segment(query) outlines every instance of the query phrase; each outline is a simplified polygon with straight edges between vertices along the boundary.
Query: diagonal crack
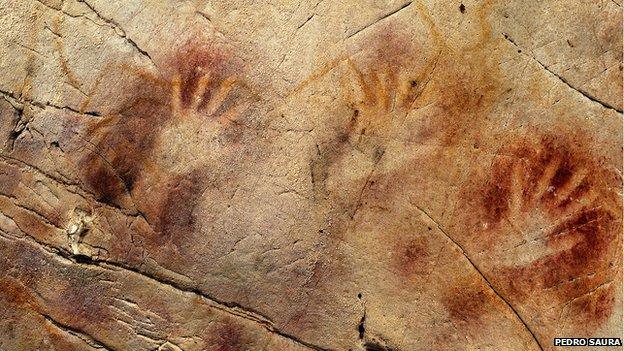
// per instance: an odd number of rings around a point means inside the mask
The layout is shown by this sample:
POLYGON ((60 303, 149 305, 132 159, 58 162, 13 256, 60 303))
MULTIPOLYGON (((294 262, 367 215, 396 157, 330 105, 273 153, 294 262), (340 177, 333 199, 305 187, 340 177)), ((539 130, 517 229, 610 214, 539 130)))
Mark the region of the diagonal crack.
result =
POLYGON ((124 39, 136 50, 145 57, 152 63, 156 68, 157 66, 152 59, 148 52, 144 50, 133 40, 129 37, 124 29, 115 21, 113 19, 102 16, 96 9, 95 7, 85 0, 77 0, 77 1, 86 5, 98 18, 106 23, 114 29, 118 30, 121 34, 120 36, 124 39))
POLYGON ((309 16, 304 22, 299 25, 298 24, 297 30, 301 29, 304 26, 315 17, 316 14, 313 14, 309 16))
POLYGON ((369 186, 370 180, 377 168, 381 160, 385 153, 385 149, 383 149, 376 158, 375 162, 366 179, 359 193, 358 198, 356 202, 356 206, 350 216, 352 220, 356 217, 355 216, 362 206, 362 200, 365 190, 369 186))
POLYGON ((74 255, 66 249, 57 247, 37 240, 22 229, 17 227, 25 236, 24 238, 8 237, 2 236, 8 240, 25 240, 50 254, 52 254, 59 258, 65 263, 71 263, 82 266, 91 267, 98 267, 105 270, 121 270, 131 274, 135 274, 155 283, 175 290, 181 292, 194 295, 204 299, 209 306, 213 308, 231 315, 245 319, 256 323, 266 330, 289 340, 301 346, 317 351, 329 351, 329 350, 305 341, 277 329, 269 318, 257 312, 233 302, 222 301, 208 295, 197 288, 178 282, 173 279, 166 277, 158 277, 140 270, 134 267, 122 263, 104 260, 96 259, 83 255, 74 255))
POLYGON ((35 172, 58 185, 63 187, 67 192, 80 197, 86 201, 92 201, 117 213, 126 217, 133 219, 141 218, 147 222, 148 226, 152 227, 152 223, 150 223, 144 214, 135 207, 130 209, 121 207, 112 203, 109 203, 98 200, 91 192, 83 188, 81 184, 72 182, 69 180, 60 178, 51 174, 40 168, 30 163, 25 162, 17 158, 6 155, 0 154, 0 162, 17 166, 23 171, 26 169, 35 172))
POLYGON ((603 283, 602 283, 588 291, 584 292, 584 293, 569 300, 569 301, 565 303, 564 308, 568 306, 578 300, 584 297, 588 296, 605 287, 611 285, 614 281, 615 280, 611 279, 607 281, 603 283))
POLYGON ((48 218, 36 210, 16 201, 17 200, 10 196, 0 193, 0 199, 4 198, 11 202, 14 206, 23 210, 29 213, 38 218, 47 225, 57 230, 64 231, 64 228, 60 228, 57 224, 54 223, 48 218))
POLYGON ((121 263, 99 260, 93 260, 87 259, 83 264, 98 266, 104 268, 115 268, 134 273, 159 284, 176 290, 182 292, 193 294, 204 299, 211 307, 224 312, 256 323, 268 331, 290 340, 300 345, 316 351, 329 351, 321 347, 302 340, 294 336, 281 331, 277 329, 271 320, 260 313, 244 307, 237 303, 220 300, 208 295, 199 289, 187 286, 172 279, 165 277, 158 277, 141 271, 135 268, 121 263))
MULTIPOLYGON (((121 34, 120 36, 130 44, 135 49, 141 54, 148 58, 151 62, 155 65, 149 54, 145 51, 140 48, 132 39, 128 37, 126 33, 118 24, 113 21, 102 16, 95 10, 93 6, 88 3, 84 0, 75 0, 78 2, 83 3, 102 21, 106 24, 97 23, 92 19, 83 14, 77 15, 72 14, 64 11, 61 7, 57 8, 47 4, 41 0, 34 0, 42 5, 51 10, 57 11, 63 14, 72 18, 84 18, 88 20, 96 25, 101 26, 106 26, 120 32, 121 34)), ((57 34, 53 32, 56 36, 57 34)))
POLYGON ((51 108, 58 110, 63 110, 72 112, 77 114, 95 118, 101 117, 101 113, 97 111, 81 111, 77 109, 70 106, 62 106, 54 104, 48 101, 47 102, 43 102, 27 98, 21 95, 16 94, 10 91, 0 90, 0 94, 23 104, 26 104, 38 107, 42 109, 51 108))
POLYGON ((440 231, 455 247, 459 249, 462 254, 476 271, 484 280, 488 286, 509 308, 523 325, 530 334, 537 345, 541 351, 545 350, 544 349, 537 338, 535 334, 528 325, 518 312, 506 298, 500 293, 498 291, 478 266, 474 262, 460 244, 452 238, 434 218, 430 216, 428 212, 421 207, 415 204, 413 204, 418 210, 433 222, 440 231))
POLYGON ((90 335, 83 331, 77 330, 57 321, 47 314, 39 314, 47 321, 54 326, 59 329, 78 338, 82 340, 90 346, 96 349, 111 351, 114 351, 115 349, 107 345, 103 342, 90 335))
POLYGON ((524 55, 530 58, 534 61, 545 70, 555 77, 560 81, 566 85, 571 89, 579 93, 589 100, 595 103, 599 104, 603 107, 617 112, 621 114, 623 113, 623 110, 616 107, 606 102, 601 100, 588 92, 582 88, 578 88, 573 85, 564 77, 556 73, 544 64, 533 55, 526 54, 526 50, 521 47, 506 33, 502 33, 505 40, 521 50, 524 55))
POLYGON ((399 7, 375 19, 375 20, 356 30, 347 36, 347 40, 348 39, 367 29, 372 26, 394 15, 408 7, 412 4, 412 0, 408 2, 404 3, 399 7))

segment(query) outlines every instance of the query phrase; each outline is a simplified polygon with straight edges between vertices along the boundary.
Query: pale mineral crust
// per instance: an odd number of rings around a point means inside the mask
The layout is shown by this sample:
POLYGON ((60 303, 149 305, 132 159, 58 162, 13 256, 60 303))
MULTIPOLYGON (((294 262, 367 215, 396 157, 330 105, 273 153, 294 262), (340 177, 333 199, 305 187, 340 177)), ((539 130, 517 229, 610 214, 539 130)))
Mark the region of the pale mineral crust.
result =
POLYGON ((343 1, 0 0, 0 350, 136 350, 183 351, 302 350, 400 351, 413 350, 554 350, 553 337, 622 337, 622 0, 436 1, 343 1))

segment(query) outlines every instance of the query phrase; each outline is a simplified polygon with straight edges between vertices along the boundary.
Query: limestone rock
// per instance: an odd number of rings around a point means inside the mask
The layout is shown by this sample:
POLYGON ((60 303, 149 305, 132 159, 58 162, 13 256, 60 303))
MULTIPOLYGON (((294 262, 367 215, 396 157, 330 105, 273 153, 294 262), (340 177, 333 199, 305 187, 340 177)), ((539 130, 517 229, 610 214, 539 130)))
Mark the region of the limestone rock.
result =
POLYGON ((554 350, 553 337, 622 337, 622 9, 620 1, 306 1, 2 0, 0 6, 0 275, 0 350, 554 350))

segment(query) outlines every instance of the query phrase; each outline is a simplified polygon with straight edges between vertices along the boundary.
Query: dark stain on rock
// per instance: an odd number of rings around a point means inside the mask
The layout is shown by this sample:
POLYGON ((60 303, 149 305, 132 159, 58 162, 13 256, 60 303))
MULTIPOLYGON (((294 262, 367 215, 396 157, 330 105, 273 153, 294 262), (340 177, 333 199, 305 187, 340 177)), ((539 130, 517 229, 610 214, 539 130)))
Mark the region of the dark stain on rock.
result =
POLYGON ((248 349, 247 338, 244 332, 243 327, 236 322, 230 319, 226 319, 225 321, 209 331, 208 340, 213 350, 218 351, 240 351, 248 349))
POLYGON ((482 316, 488 313, 495 301, 488 294, 490 293, 471 285, 466 284, 465 286, 457 286, 446 292, 443 299, 443 303, 448 313, 451 320, 459 327, 463 329, 468 325, 475 331, 482 322, 482 316))
MULTIPOLYGON (((407 278, 419 275, 425 275, 430 272, 430 266, 429 262, 430 256, 430 249, 427 242, 422 236, 404 241, 398 239, 393 251, 394 255, 393 266, 403 277, 407 278)), ((397 238, 406 237, 398 233, 397 238)))
MULTIPOLYGON (((604 166, 603 161, 589 154, 587 145, 592 145, 592 140, 576 131, 558 135, 527 131, 526 137, 515 137, 497 152, 491 167, 479 180, 462 195, 470 211, 468 217, 473 228, 464 240, 470 240, 472 245, 483 250, 497 248, 514 237, 519 251, 528 244, 529 250, 537 250, 534 245, 541 245, 542 253, 530 262, 519 265, 499 268, 494 273, 500 280, 502 290, 511 297, 511 303, 531 304, 529 297, 545 293, 553 299, 550 303, 561 309, 571 300, 590 292, 613 277, 613 268, 621 235, 621 204, 611 189, 618 188, 617 176, 604 166)), ((614 297, 612 289, 605 289, 598 293, 584 297, 585 312, 569 316, 568 324, 579 328, 584 325, 596 328, 607 320, 613 309, 614 297)))

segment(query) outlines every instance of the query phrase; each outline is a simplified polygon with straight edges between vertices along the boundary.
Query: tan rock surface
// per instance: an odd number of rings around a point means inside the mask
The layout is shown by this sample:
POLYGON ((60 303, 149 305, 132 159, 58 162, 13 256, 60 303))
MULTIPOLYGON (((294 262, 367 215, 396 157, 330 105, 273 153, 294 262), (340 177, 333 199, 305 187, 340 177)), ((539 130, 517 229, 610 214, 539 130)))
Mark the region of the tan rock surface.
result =
POLYGON ((419 1, 221 2, 129 0, 4 0, 0 2, 0 95, 0 350, 552 350, 552 337, 622 337, 622 9, 620 1, 419 1))

